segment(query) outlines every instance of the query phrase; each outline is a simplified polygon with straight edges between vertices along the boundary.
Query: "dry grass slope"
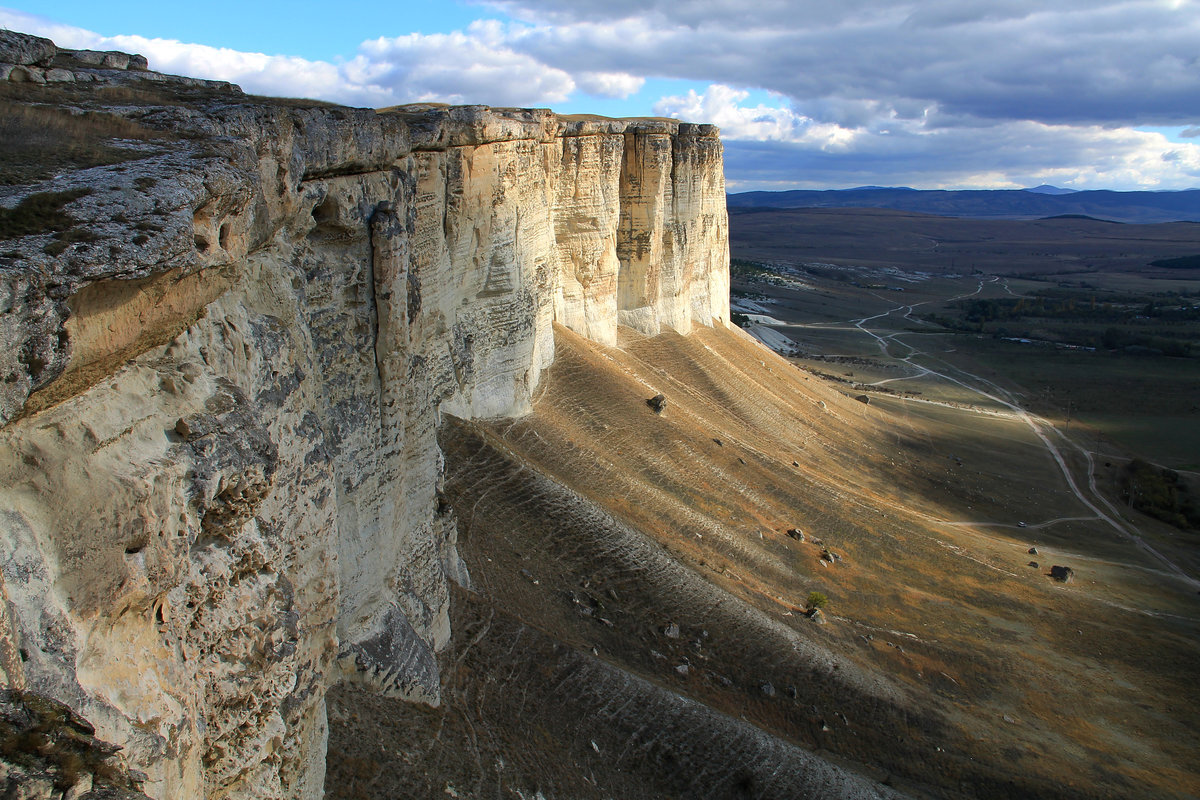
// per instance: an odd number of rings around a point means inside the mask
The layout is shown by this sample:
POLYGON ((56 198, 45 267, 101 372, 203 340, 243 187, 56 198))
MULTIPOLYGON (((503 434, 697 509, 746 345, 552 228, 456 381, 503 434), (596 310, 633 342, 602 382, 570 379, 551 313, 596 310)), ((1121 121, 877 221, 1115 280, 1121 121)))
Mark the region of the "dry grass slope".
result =
MULTIPOLYGON (((1197 750, 1195 672, 1200 666, 1196 597, 1108 540, 1092 554, 1087 541, 1104 536, 1094 527, 1040 557, 1072 559, 1078 580, 1065 586, 1026 566, 1028 540, 987 537, 959 525, 974 487, 946 478, 946 450, 998 454, 996 469, 1054 489, 1057 472, 1008 421, 991 430, 964 409, 933 418, 854 401, 731 330, 646 338, 624 331, 620 350, 603 348, 558 329, 558 353, 533 416, 487 427, 450 421, 443 433, 449 499, 455 510, 474 586, 457 599, 456 641, 445 662, 445 707, 429 711, 340 691, 332 696, 330 786, 335 797, 373 797, 379 789, 415 796, 517 794, 567 797, 735 797, 868 796, 890 790, 932 797, 1184 797, 1200 792, 1191 756, 1197 750), (799 612, 811 590, 828 595, 828 625, 817 625, 799 612), (953 413, 975 444, 943 433, 953 413), (644 401, 661 391, 669 401, 658 415, 644 401), (805 531, 804 543, 785 534, 793 526, 805 531)), ((1078 511, 1065 492, 1058 492, 1064 517, 1078 511)))

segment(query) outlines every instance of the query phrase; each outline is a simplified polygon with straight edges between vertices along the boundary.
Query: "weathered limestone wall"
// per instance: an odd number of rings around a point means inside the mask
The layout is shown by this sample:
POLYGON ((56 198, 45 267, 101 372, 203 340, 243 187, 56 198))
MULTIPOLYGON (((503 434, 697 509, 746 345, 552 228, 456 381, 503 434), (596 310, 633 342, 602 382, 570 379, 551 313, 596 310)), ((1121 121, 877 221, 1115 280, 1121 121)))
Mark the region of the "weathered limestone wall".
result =
POLYGON ((0 679, 61 700, 94 723, 99 738, 121 745, 153 798, 319 798, 324 774, 324 692, 345 679, 417 701, 438 703, 438 651, 449 638, 449 582, 470 583, 455 549, 455 515, 441 497, 442 461, 435 435, 443 412, 470 419, 526 413, 553 352, 553 322, 613 345, 619 323, 649 332, 723 323, 728 319, 727 238, 720 145, 715 128, 668 121, 563 118, 546 111, 408 107, 382 112, 248 100, 227 86, 103 68, 77 52, 51 55, 93 85, 145 85, 164 101, 113 111, 186 136, 155 142, 142 160, 84 170, 0 196, 7 208, 32 191, 89 190, 64 208, 94 237, 51 256, 49 233, 5 241, 0 274, 0 679))

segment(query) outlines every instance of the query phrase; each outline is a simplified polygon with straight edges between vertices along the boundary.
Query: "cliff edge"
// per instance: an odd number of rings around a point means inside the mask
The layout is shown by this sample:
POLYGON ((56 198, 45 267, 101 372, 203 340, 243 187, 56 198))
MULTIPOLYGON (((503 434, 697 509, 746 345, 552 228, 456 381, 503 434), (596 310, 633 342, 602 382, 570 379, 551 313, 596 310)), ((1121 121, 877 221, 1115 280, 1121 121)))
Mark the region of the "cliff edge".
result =
POLYGON ((670 121, 562 117, 545 110, 410 106, 377 111, 247 96, 231 85, 152 73, 137 55, 60 50, 48 41, 4 31, 0 41, 0 99, 7 153, 0 165, 0 621, 0 680, 11 688, 59 699, 91 722, 99 739, 119 745, 153 797, 319 797, 325 773, 325 692, 343 679, 379 694, 439 703, 438 653, 450 639, 450 586, 471 581, 457 553, 455 513, 443 493, 443 460, 436 440, 443 413, 470 420, 526 414, 554 352, 554 323, 601 344, 616 345, 619 324, 649 335, 727 323, 728 239, 720 140, 715 127, 670 121))

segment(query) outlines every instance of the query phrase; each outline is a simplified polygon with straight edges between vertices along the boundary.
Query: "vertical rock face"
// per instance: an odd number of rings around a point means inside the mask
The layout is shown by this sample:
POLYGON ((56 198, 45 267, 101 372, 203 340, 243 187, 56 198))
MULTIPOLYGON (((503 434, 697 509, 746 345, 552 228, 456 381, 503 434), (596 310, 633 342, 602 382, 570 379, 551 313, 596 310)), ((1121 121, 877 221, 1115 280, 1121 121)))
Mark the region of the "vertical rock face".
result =
POLYGON ((455 547, 455 516, 441 496, 442 461, 435 436, 443 413, 475 419, 527 412, 553 349, 553 322, 612 345, 619 323, 649 332, 725 323, 728 317, 727 238, 720 145, 715 128, 667 121, 562 118, 546 111, 408 107, 382 112, 249 101, 227 87, 96 68, 82 53, 60 55, 75 72, 145 88, 141 121, 179 134, 138 161, 71 171, 52 188, 88 190, 64 208, 93 237, 54 253, 49 233, 6 241, 0 268, 3 391, 0 395, 0 674, 6 683, 60 699, 94 723, 99 737, 122 746, 152 797, 319 797, 324 773, 324 692, 341 679, 425 703, 438 703, 437 651, 449 640, 449 582, 470 583, 455 547))

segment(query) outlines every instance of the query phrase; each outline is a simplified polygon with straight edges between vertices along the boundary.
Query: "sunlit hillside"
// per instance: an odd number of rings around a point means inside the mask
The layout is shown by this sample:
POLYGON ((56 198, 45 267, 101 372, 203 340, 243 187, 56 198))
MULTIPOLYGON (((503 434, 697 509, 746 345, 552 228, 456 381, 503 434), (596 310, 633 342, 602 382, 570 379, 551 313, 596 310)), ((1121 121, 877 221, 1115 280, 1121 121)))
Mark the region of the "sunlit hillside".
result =
POLYGON ((444 429, 448 499, 457 515, 472 588, 456 596, 455 644, 445 660, 444 707, 427 711, 343 689, 331 696, 330 789, 335 797, 371 797, 391 788, 425 786, 425 796, 720 797, 869 796, 892 789, 920 797, 1183 797, 1198 793, 1195 672, 1200 666, 1196 590, 1092 516, 1069 489, 1060 467, 1026 421, 994 410, 876 396, 868 405, 794 366, 734 329, 647 338, 623 330, 621 349, 608 349, 558 329, 558 356, 530 418, 488 426, 453 422, 444 429), (811 591, 827 596, 823 624, 804 613, 811 591), (1054 564, 1073 568, 1071 583, 1050 578, 1054 564), (668 404, 659 414, 646 401, 661 392, 668 404))

